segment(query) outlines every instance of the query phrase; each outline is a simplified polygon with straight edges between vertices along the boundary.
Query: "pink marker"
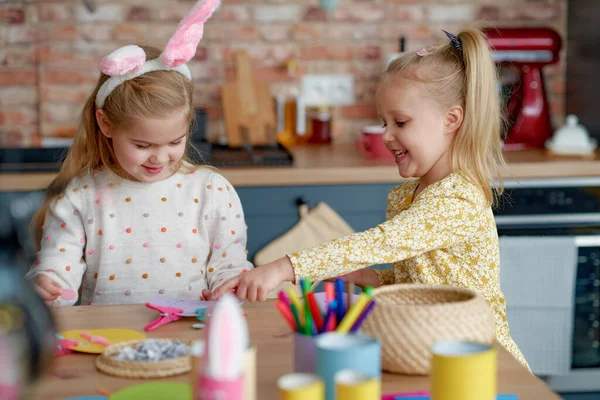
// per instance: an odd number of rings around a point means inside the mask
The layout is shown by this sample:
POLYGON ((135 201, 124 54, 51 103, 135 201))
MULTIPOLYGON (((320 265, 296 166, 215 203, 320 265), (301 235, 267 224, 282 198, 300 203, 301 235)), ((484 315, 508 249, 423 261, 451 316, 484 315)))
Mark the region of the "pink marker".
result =
POLYGON ((81 336, 87 339, 91 342, 100 344, 104 346, 108 346, 112 343, 105 338, 101 336, 96 336, 86 332, 81 332, 81 336))

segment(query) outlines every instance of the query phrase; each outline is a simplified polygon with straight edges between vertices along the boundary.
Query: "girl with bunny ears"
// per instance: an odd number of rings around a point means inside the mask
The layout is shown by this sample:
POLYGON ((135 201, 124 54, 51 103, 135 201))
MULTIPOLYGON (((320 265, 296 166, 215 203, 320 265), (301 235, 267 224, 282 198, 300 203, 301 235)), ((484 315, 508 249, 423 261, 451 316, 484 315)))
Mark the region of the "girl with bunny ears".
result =
POLYGON ((246 228, 239 198, 230 183, 211 168, 196 166, 186 156, 190 124, 194 115, 192 100, 193 86, 190 71, 185 63, 193 57, 203 32, 203 25, 219 6, 218 0, 206 0, 198 2, 181 23, 163 51, 151 47, 125 46, 105 57, 98 63, 102 72, 97 86, 84 106, 81 123, 59 173, 47 190, 44 203, 34 218, 39 245, 38 259, 25 278, 33 280, 37 291, 49 305, 73 305, 81 297, 81 304, 143 303, 158 295, 179 298, 204 298, 226 280, 253 267, 246 259, 246 228))
POLYGON ((503 181, 499 170, 504 163, 501 148, 501 110, 496 71, 485 36, 479 30, 466 30, 456 35, 448 33, 449 42, 403 55, 389 65, 377 88, 376 105, 385 130, 383 139, 395 159, 399 174, 408 181, 391 190, 388 197, 387 220, 376 227, 290 254, 273 262, 231 279, 214 292, 215 297, 235 287, 238 298, 253 301, 263 299, 283 282, 301 279, 323 280, 338 276, 363 286, 379 286, 397 283, 415 283, 459 286, 476 290, 486 298, 495 316, 497 340, 524 365, 528 364, 511 337, 506 316, 506 302, 500 287, 500 261, 498 235, 491 206, 502 189, 494 183, 503 181), (386 270, 368 269, 371 265, 393 263, 393 268, 386 270))

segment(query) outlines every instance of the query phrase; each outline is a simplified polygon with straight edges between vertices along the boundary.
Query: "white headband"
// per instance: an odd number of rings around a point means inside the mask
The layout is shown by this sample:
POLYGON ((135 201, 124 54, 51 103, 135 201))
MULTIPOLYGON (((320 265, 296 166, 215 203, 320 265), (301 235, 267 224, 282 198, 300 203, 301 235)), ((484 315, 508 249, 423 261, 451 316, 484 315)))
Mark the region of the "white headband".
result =
POLYGON ((203 34, 204 23, 209 19, 219 6, 221 0, 199 0, 180 23, 161 54, 157 59, 146 61, 146 55, 141 47, 134 45, 123 46, 101 59, 98 65, 101 71, 110 77, 100 88, 97 94, 95 102, 97 108, 103 108, 106 99, 116 87, 127 81, 149 72, 162 70, 179 72, 190 80, 192 79, 189 68, 185 64, 195 55, 197 46, 201 39, 203 34))

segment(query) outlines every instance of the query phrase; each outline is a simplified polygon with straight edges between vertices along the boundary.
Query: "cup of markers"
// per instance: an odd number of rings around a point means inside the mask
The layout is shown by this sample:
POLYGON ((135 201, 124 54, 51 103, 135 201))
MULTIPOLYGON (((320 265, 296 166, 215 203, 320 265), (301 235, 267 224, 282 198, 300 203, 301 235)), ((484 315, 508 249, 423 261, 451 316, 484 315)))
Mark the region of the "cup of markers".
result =
POLYGON ((372 298, 372 287, 367 287, 359 294, 355 294, 355 286, 351 284, 346 285, 342 279, 324 283, 325 293, 314 293, 311 289, 311 282, 302 278, 300 282, 301 294, 293 288, 286 291, 280 291, 276 306, 280 313, 294 333, 294 372, 301 373, 315 373, 317 356, 316 339, 322 334, 332 332, 340 334, 355 334, 374 308, 376 303, 372 298))

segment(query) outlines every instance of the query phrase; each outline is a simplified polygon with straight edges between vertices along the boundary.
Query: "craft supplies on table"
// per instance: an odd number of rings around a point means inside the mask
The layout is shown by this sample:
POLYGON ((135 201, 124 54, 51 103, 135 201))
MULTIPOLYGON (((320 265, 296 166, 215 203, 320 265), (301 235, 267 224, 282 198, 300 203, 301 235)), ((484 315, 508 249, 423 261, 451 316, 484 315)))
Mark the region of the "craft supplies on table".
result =
POLYGON ((381 368, 381 348, 379 342, 375 339, 369 336, 358 334, 341 334, 334 332, 321 335, 316 338, 316 350, 317 354, 316 365, 316 370, 317 374, 324 382, 326 395, 325 400, 335 400, 335 387, 336 389, 335 377, 338 372, 350 369, 370 379, 375 379, 380 386, 381 368))
POLYGON ((231 293, 226 293, 219 300, 213 309, 205 331, 205 345, 203 359, 199 374, 192 377, 193 384, 200 386, 194 389, 194 393, 202 393, 201 398, 206 399, 215 398, 218 393, 221 400, 238 400, 243 398, 245 388, 244 379, 245 375, 244 370, 245 354, 249 346, 248 331, 247 324, 238 300, 231 293))
POLYGON ((435 344, 432 348, 432 381, 431 400, 495 400, 497 391, 497 350, 492 346, 478 343, 443 341, 435 344))
POLYGON ((151 382, 128 387, 113 394, 109 397, 109 400, 148 400, 146 399, 159 400, 186 399, 191 398, 191 386, 183 383, 163 382, 151 382))
POLYGON ((373 291, 373 297, 377 305, 362 326, 361 331, 378 339, 382 347, 382 367, 384 371, 412 375, 429 375, 431 368, 431 347, 440 340, 457 340, 488 344, 492 344, 495 338, 495 320, 494 315, 486 299, 474 290, 446 285, 406 284, 394 284, 380 287, 373 291))
POLYGON ((354 294, 354 285, 349 285, 348 294, 345 293, 343 280, 338 278, 335 283, 325 282, 325 293, 314 293, 308 280, 300 279, 300 285, 302 292, 302 299, 295 289, 289 289, 285 292, 280 291, 275 305, 288 325, 294 331, 309 336, 314 336, 335 330, 339 333, 356 333, 375 307, 375 302, 372 298, 372 288, 366 288, 364 292, 359 295, 354 294))
POLYGON ((108 375, 126 378, 143 379, 162 378, 184 374, 190 371, 191 367, 188 345, 178 340, 164 339, 148 339, 121 343, 109 346, 95 361, 96 369, 108 375))
POLYGON ((100 354, 104 352, 108 345, 137 340, 142 340, 146 338, 145 334, 130 329, 112 328, 107 328, 103 329, 81 329, 65 331, 59 333, 61 346, 63 350, 68 350, 78 352, 96 354, 100 354))
POLYGON ((324 385, 322 380, 315 374, 301 373, 292 373, 279 378, 277 385, 279 389, 279 400, 324 400, 324 385))
POLYGON ((339 371, 334 377, 335 385, 336 400, 381 400, 381 380, 359 373, 351 369, 339 371))

